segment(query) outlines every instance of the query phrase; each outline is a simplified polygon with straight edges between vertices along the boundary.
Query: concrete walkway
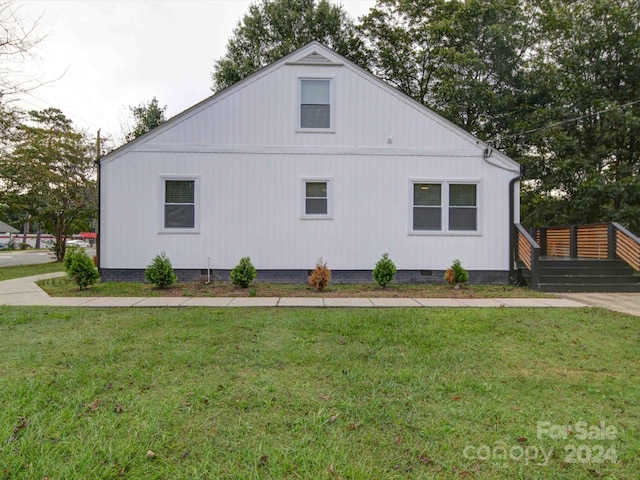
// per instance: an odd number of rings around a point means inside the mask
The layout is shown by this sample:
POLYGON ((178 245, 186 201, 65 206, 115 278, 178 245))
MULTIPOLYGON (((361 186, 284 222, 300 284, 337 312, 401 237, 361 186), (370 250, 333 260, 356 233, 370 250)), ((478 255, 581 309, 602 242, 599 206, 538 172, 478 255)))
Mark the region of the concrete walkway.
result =
POLYGON ((603 307, 615 311, 640 317, 640 293, 563 293, 558 295, 566 299, 593 306, 603 307))
POLYGON ((567 298, 502 298, 480 299, 426 298, 351 298, 311 297, 162 297, 51 297, 34 283, 39 280, 64 276, 63 272, 52 273, 0 282, 0 305, 59 306, 90 307, 186 307, 191 306, 214 307, 414 307, 538 307, 546 308, 567 307, 584 307, 588 304, 578 300, 567 298))

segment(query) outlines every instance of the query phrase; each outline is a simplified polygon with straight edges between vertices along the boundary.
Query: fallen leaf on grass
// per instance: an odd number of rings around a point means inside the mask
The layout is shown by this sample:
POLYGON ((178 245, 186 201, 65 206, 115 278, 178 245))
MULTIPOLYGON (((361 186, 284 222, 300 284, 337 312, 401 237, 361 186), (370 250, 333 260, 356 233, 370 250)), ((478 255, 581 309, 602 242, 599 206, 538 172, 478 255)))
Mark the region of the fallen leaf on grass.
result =
POLYGON ((100 405, 100 400, 96 398, 91 404, 84 404, 83 407, 84 405, 87 409, 87 412, 93 412, 97 410, 99 405, 100 405))
POLYGON ((460 401, 461 399, 461 397, 456 397, 458 396, 454 397, 453 396, 453 401, 460 401))
POLYGON ((18 422, 18 424, 14 428, 11 436, 8 438, 7 443, 10 443, 16 440, 20 432, 30 424, 31 423, 27 422, 25 417, 19 417, 18 422))
POLYGON ((518 411, 522 409, 516 406, 512 406, 511 409, 511 410, 516 411, 518 411))
POLYGON ((418 459, 422 464, 427 465, 431 464, 432 463, 431 459, 424 454, 421 454, 418 458, 418 459))
POLYGON ((149 459, 153 459, 156 455, 152 450, 148 450, 146 454, 146 458, 149 459))
POLYGON ((338 414, 331 416, 329 420, 332 424, 334 422, 338 419, 339 415, 339 412, 338 414))
POLYGON ((359 422, 354 422, 346 427, 346 429, 350 431, 358 429, 361 425, 359 422))
POLYGON ((527 438, 523 437, 521 437, 517 439, 518 442, 523 443, 527 442, 527 438))
POLYGON ((334 466, 335 465, 331 464, 328 469, 328 471, 330 474, 334 474, 335 472, 334 466))
POLYGON ((120 405, 116 405, 116 407, 114 409, 114 413, 120 414, 124 412, 124 408, 120 405))
POLYGON ((395 445, 398 446, 400 445, 401 441, 400 437, 398 437, 396 436, 394 440, 395 445))
POLYGON ((264 455, 260 457, 258 464, 259 467, 263 467, 267 463, 268 459, 268 455, 264 455))
POLYGON ((323 400, 328 401, 330 397, 326 395, 322 395, 318 397, 323 400))

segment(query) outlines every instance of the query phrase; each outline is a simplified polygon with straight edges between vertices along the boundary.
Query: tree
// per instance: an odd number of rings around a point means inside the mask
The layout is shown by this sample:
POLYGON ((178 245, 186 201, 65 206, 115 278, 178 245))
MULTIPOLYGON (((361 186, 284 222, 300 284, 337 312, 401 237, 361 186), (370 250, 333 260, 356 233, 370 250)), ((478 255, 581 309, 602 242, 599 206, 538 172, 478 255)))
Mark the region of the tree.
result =
POLYGON ((592 0, 582 2, 540 1, 539 22, 544 33, 544 41, 538 44, 532 54, 531 112, 521 129, 529 132, 519 137, 528 179, 523 197, 524 202, 523 221, 530 225, 591 223, 615 220, 624 224, 633 231, 640 232, 640 75, 640 9, 637 1, 627 0, 608 1, 592 0))
POLYGON ((28 122, 23 123, 17 128, 11 153, 0 157, 0 180, 5 186, 4 202, 22 210, 43 223, 44 227, 53 233, 56 241, 56 255, 58 260, 62 262, 66 248, 66 237, 71 233, 75 221, 89 214, 95 214, 97 207, 97 192, 95 176, 95 165, 92 158, 93 146, 88 140, 85 134, 74 129, 72 124, 59 109, 50 108, 45 110, 29 112, 28 122))
POLYGON ((429 107, 480 138, 495 140, 509 129, 514 120, 513 111, 520 103, 519 98, 523 89, 524 53, 532 46, 537 32, 531 27, 524 0, 499 0, 493 1, 469 0, 464 2, 436 0, 379 0, 358 28, 364 42, 370 69, 378 76, 421 103, 429 107))
POLYGON ((30 91, 41 84, 36 80, 25 78, 22 71, 25 60, 33 57, 33 50, 42 40, 35 33, 36 22, 24 22, 15 9, 13 1, 0 1, 0 99, 19 93, 30 91))
POLYGON ((160 107, 157 100, 155 96, 153 99, 147 103, 141 103, 134 107, 130 107, 130 111, 135 121, 135 125, 132 131, 126 135, 126 141, 130 141, 148 132, 166 121, 165 114, 167 107, 168 106, 160 107))
POLYGON ((280 58, 314 40, 320 41, 337 52, 357 63, 361 63, 359 42, 355 34, 354 25, 342 7, 331 3, 327 0, 263 0, 250 5, 248 13, 239 21, 227 46, 227 52, 222 58, 215 61, 212 77, 214 91, 220 91, 280 58))

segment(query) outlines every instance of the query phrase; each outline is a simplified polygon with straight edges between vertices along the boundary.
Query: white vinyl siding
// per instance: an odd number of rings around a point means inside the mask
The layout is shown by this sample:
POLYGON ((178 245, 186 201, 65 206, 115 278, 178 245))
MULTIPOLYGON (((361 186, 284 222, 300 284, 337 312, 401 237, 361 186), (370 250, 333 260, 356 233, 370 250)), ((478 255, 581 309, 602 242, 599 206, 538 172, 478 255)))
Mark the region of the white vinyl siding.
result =
POLYGON ((331 79, 300 79, 300 129, 315 129, 328 130, 332 128, 331 79))
POLYGON ((196 223, 197 207, 196 203, 197 191, 197 182, 195 178, 162 178, 162 230, 167 231, 194 231, 196 228, 196 223))
POLYGON ((412 198, 411 231, 418 233, 423 232, 449 232, 453 233, 464 232, 478 232, 478 205, 477 201, 478 187, 477 183, 438 182, 420 181, 413 181, 412 186, 412 198))

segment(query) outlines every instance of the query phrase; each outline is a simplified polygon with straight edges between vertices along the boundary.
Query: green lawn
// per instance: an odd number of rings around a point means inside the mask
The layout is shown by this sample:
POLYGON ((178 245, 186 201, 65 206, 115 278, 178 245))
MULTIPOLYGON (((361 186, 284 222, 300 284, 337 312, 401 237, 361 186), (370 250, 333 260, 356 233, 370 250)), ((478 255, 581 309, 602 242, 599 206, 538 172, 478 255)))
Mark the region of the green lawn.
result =
POLYGON ((63 271, 65 266, 60 262, 50 262, 50 263, 27 265, 12 266, 0 267, 0 281, 30 276, 63 271))
POLYGON ((640 324, 637 318, 598 309, 89 309, 0 307, 0 478, 5 479, 346 479, 636 479, 640 466, 640 324), (581 438, 583 430, 595 431, 601 421, 610 428, 607 438, 581 438))

